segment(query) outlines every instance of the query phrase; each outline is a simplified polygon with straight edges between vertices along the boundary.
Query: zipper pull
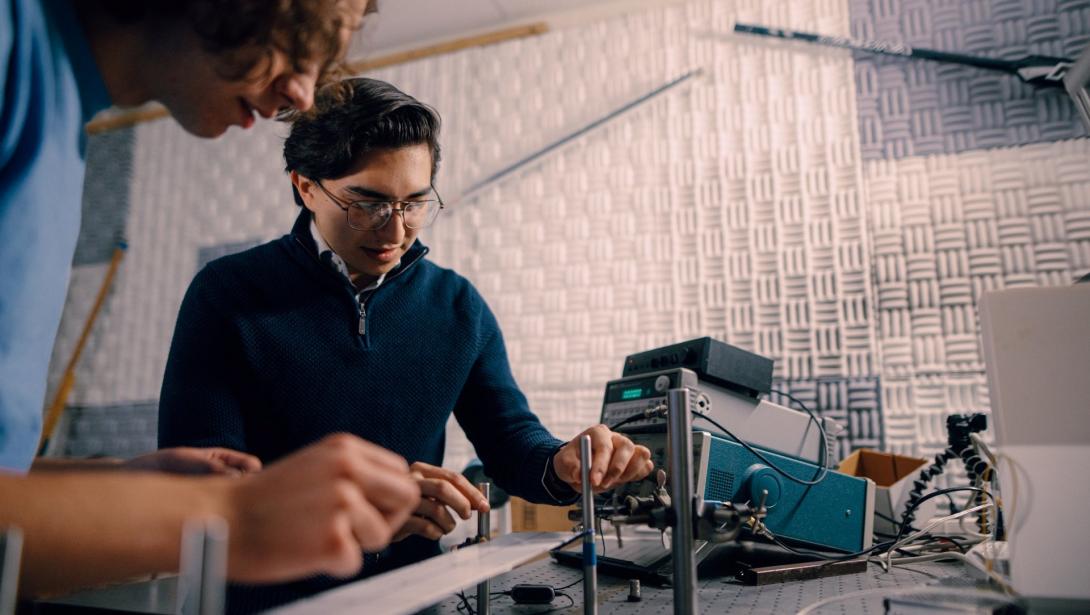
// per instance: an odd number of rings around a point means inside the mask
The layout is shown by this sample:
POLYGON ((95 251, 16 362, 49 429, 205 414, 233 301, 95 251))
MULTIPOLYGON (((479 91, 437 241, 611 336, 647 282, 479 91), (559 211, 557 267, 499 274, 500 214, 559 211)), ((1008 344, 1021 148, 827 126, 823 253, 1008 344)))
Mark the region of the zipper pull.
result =
POLYGON ((361 336, 365 335, 366 329, 366 312, 365 308, 361 305, 359 313, 360 314, 358 328, 358 334, 361 336))

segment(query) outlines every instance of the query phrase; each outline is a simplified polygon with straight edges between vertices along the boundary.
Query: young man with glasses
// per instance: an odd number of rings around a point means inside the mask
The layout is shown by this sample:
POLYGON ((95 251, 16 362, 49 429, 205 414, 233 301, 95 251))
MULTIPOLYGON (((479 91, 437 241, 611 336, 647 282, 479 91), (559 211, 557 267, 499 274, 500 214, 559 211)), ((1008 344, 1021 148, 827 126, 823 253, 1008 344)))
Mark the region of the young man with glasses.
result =
MULTIPOLYGON (((300 214, 290 234, 254 249, 214 261, 195 276, 181 307, 160 399, 160 446, 229 446, 271 462, 332 431, 349 431, 409 459, 424 498, 388 549, 365 556, 364 576, 378 573, 438 553, 437 540, 456 526, 451 510, 466 520, 473 510, 488 510, 487 502, 463 477, 442 468, 446 425, 452 412, 483 460, 488 475, 507 491, 532 501, 561 504, 578 497, 578 439, 565 443, 553 437, 532 412, 512 376, 499 326, 484 300, 466 279, 429 261, 417 234, 435 221, 444 205, 433 184, 440 157, 438 114, 386 82, 363 78, 348 80, 319 91, 314 109, 296 119, 283 150, 300 214)), ((646 476, 652 468, 649 451, 601 425, 587 429, 595 446, 591 480, 598 491, 646 476)), ((272 587, 232 587, 227 604, 232 613, 252 612, 327 589, 342 581, 323 577, 306 583, 272 587)))

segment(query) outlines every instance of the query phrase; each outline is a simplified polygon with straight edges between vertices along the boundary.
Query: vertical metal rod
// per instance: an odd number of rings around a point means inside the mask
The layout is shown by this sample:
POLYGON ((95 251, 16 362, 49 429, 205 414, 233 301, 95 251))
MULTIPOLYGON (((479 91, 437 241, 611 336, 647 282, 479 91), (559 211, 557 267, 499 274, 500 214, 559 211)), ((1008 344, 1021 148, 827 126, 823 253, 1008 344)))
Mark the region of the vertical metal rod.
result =
POLYGON ((187 522, 183 530, 177 611, 183 615, 222 615, 224 610, 228 537, 228 525, 221 517, 211 517, 187 522))
POLYGON ((217 517, 205 520, 205 525, 201 603, 200 615, 223 615, 225 608, 228 541, 228 527, 226 521, 217 517))
POLYGON ((21 530, 16 527, 7 527, 0 535, 0 615, 14 615, 18 591, 18 585, 23 537, 21 530))
POLYGON ((584 577, 583 581, 584 615, 597 615, 596 539, 594 530, 595 526, 594 496, 590 476, 590 467, 593 460, 592 455, 591 439, 589 435, 584 435, 580 441, 583 524, 583 567, 584 577))
POLYGON ((672 532, 672 554, 674 614, 695 615, 697 611, 696 585, 696 566, 694 556, 693 500, 692 443, 690 404, 690 393, 688 389, 672 389, 667 392, 668 414, 669 471, 671 495, 675 517, 672 532))
MULTIPOLYGON (((481 615, 490 615, 490 580, 486 579, 477 585, 477 612, 481 615)), ((490 520, 490 513, 487 512, 477 511, 478 529, 477 541, 485 541, 489 540, 491 535, 490 520)), ((480 482, 477 486, 486 500, 490 499, 490 482, 480 482)))

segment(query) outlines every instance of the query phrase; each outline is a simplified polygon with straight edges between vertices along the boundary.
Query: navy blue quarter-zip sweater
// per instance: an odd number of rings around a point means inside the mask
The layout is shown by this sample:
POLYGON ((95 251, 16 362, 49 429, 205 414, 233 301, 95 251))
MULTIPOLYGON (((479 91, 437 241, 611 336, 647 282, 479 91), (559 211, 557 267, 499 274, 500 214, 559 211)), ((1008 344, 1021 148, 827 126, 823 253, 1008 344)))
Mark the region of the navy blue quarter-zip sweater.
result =
MULTIPOLYGON (((427 249, 417 241, 380 287, 356 300, 352 284, 320 260, 309 230, 310 212, 303 210, 289 235, 250 250, 213 261, 196 275, 181 306, 163 383, 160 402, 159 446, 221 446, 249 452, 269 464, 333 432, 349 432, 400 454, 408 460, 442 465, 446 424, 452 411, 493 479, 506 491, 535 502, 558 503, 541 482, 551 456, 563 443, 548 432, 532 412, 512 376, 499 326, 484 300, 466 279, 425 259, 427 249)), ((247 613, 281 604, 347 582, 322 576, 286 585, 229 588, 228 612, 247 613)), ((366 558, 362 577, 437 554, 436 542, 413 536, 366 558)))

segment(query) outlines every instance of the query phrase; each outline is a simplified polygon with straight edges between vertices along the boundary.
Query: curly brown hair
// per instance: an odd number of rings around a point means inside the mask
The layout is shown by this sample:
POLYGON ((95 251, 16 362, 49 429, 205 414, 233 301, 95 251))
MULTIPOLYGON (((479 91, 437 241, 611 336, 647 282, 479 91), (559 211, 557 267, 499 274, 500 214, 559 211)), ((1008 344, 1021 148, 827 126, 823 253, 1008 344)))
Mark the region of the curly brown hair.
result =
POLYGON ((297 70, 303 70, 304 63, 320 61, 320 84, 344 75, 340 60, 344 52, 339 37, 342 28, 359 28, 364 16, 377 11, 377 0, 368 0, 363 15, 353 17, 342 8, 344 0, 99 0, 106 14, 121 22, 129 23, 147 19, 166 21, 183 20, 189 24, 201 40, 206 51, 220 56, 222 60, 221 74, 227 79, 240 79, 249 74, 274 50, 283 51, 297 70))

